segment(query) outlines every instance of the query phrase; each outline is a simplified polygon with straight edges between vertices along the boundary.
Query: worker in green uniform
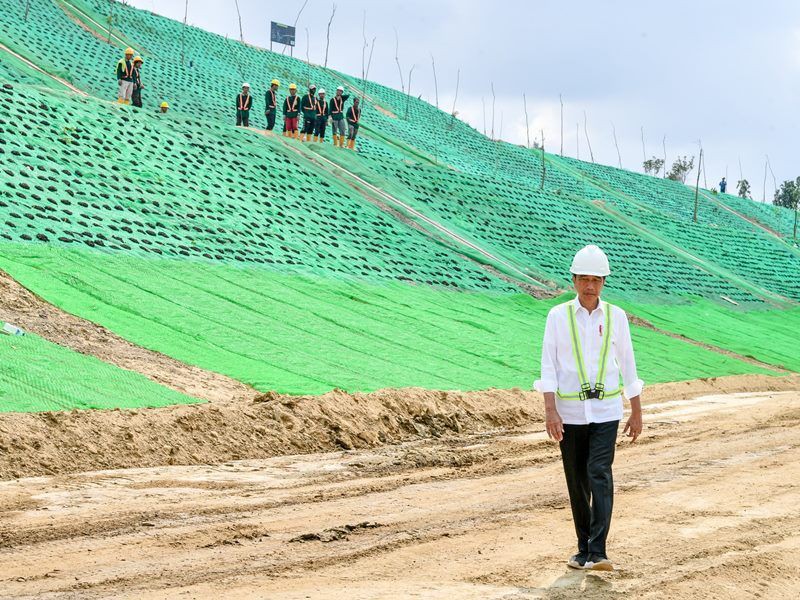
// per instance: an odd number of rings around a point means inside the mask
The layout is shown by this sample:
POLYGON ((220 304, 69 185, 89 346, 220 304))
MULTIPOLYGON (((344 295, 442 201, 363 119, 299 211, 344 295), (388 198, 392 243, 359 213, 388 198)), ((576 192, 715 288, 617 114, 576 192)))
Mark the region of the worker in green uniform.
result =
POLYGON ((321 89, 318 94, 318 98, 316 102, 316 117, 313 141, 316 142, 323 142, 329 116, 329 106, 326 100, 326 93, 324 89, 321 89))
POLYGON ((355 140, 358 132, 360 117, 361 119, 361 110, 359 104, 359 97, 354 98, 352 106, 347 110, 348 134, 348 148, 355 150, 355 140))
POLYGON ((330 113, 332 122, 333 136, 333 140, 334 146, 344 148, 345 144, 346 131, 345 114, 344 104, 350 95, 343 94, 344 88, 340 85, 336 91, 336 95, 330 100, 330 113))
POLYGON ((131 100, 134 86, 134 65, 133 61, 134 55, 134 50, 129 47, 124 51, 124 58, 118 61, 116 69, 116 78, 118 82, 118 97, 117 102, 121 104, 131 104, 131 100))
POLYGON ((141 68, 143 64, 143 60, 139 55, 133 59, 134 67, 134 83, 131 100, 134 107, 142 108, 143 106, 141 95, 141 91, 144 86, 141 80, 141 68))
POLYGON ((250 87, 249 83, 243 83, 241 93, 237 95, 236 102, 236 125, 239 126, 249 127, 249 113, 252 106, 252 97, 250 94, 250 87))
POLYGON ((274 127, 277 110, 277 92, 280 85, 279 81, 276 79, 272 79, 270 87, 265 96, 266 102, 266 106, 265 115, 267 119, 267 131, 272 131, 274 127))
POLYGON ((299 137, 298 126, 298 120, 300 99, 297 95, 297 86, 293 82, 289 87, 289 94, 285 99, 283 104, 284 122, 284 136, 297 138, 299 137))
POLYGON ((316 116, 316 85, 309 85, 308 93, 304 95, 301 104, 301 110, 303 114, 303 126, 300 137, 301 141, 311 141, 315 130, 316 116))

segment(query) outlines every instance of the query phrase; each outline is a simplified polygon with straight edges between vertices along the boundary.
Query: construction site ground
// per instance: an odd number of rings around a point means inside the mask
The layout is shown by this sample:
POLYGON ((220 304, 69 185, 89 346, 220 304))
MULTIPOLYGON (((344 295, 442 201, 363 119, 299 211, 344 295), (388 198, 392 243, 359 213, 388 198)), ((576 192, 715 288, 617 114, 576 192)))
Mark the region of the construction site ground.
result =
MULTIPOLYGON (((351 600, 381 598, 483 599, 586 598, 796 598, 800 596, 800 514, 797 510, 800 466, 800 384, 799 378, 748 376, 652 387, 645 406, 645 434, 633 445, 620 434, 615 465, 615 511, 609 545, 617 570, 611 574, 568 570, 564 561, 574 552, 573 529, 557 446, 543 434, 540 401, 534 394, 518 392, 489 393, 479 414, 480 394, 453 396, 413 390, 403 404, 401 390, 353 397, 339 416, 355 430, 374 431, 388 442, 338 438, 353 449, 215 462, 234 451, 220 443, 216 454, 208 448, 208 464, 191 464, 65 473, 94 464, 90 459, 69 459, 70 446, 81 446, 81 414, 112 415, 116 412, 68 413, 73 440, 62 437, 59 450, 41 441, 42 462, 57 465, 57 474, 0 481, 0 598, 346 598, 351 600), (389 404, 419 426, 416 434, 381 417, 389 404), (440 415, 473 414, 457 427, 440 415)), ((0 419, 4 454, 12 456, 35 441, 34 415, 12 415, 0 419)), ((273 396, 251 404, 283 408, 286 435, 301 452, 309 451, 290 430, 301 425, 304 403, 273 396)), ((207 411, 212 405, 131 411, 134 427, 148 417, 155 437, 175 411, 207 411)), ((322 449, 348 430, 332 422, 308 434, 322 449)), ((140 464, 159 462, 142 450, 140 464)))

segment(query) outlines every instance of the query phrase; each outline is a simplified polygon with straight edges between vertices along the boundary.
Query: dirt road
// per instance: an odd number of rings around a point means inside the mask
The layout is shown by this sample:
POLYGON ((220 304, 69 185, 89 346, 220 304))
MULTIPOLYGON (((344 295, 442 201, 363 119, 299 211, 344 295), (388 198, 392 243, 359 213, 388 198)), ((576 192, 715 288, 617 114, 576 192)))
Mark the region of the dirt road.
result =
POLYGON ((374 449, 234 462, 216 466, 175 466, 32 478, 0 483, 0 598, 170 598, 371 599, 375 598, 488 599, 573 598, 579 593, 588 598, 800 598, 800 391, 715 395, 647 406, 645 437, 634 446, 620 439, 615 467, 616 501, 609 551, 620 569, 611 575, 569 571, 563 561, 573 552, 573 532, 557 450, 539 431, 473 435, 413 442, 374 449))

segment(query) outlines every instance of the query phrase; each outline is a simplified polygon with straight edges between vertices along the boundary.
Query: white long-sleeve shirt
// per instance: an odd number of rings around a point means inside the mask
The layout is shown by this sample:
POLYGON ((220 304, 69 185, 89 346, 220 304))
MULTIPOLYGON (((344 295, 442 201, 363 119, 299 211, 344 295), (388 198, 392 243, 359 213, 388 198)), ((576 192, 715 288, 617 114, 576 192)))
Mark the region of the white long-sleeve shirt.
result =
MULTIPOLYGON (((567 302, 552 308, 547 316, 541 358, 541 378, 535 382, 534 387, 538 392, 576 392, 581 387, 573 353, 568 318, 567 302)), ((604 384, 606 390, 613 390, 619 387, 621 374, 625 398, 631 398, 640 395, 644 382, 638 378, 627 316, 621 308, 612 305, 612 350, 607 364, 604 384)), ((571 302, 575 308, 575 314, 584 361, 591 385, 595 386, 604 332, 605 306, 601 301, 591 314, 582 306, 577 297, 571 302)), ((623 413, 622 396, 618 395, 601 399, 565 400, 556 397, 556 408, 564 424, 578 424, 599 423, 622 419, 623 413)))

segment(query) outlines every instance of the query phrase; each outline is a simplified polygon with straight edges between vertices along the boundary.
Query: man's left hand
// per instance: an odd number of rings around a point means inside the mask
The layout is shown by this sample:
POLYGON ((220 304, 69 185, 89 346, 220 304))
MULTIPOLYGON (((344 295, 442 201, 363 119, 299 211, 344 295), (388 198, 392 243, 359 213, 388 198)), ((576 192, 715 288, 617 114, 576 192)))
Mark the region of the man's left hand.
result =
POLYGON ((635 442, 641 433, 643 428, 641 411, 634 411, 627 421, 623 431, 624 434, 631 438, 631 443, 635 442))

